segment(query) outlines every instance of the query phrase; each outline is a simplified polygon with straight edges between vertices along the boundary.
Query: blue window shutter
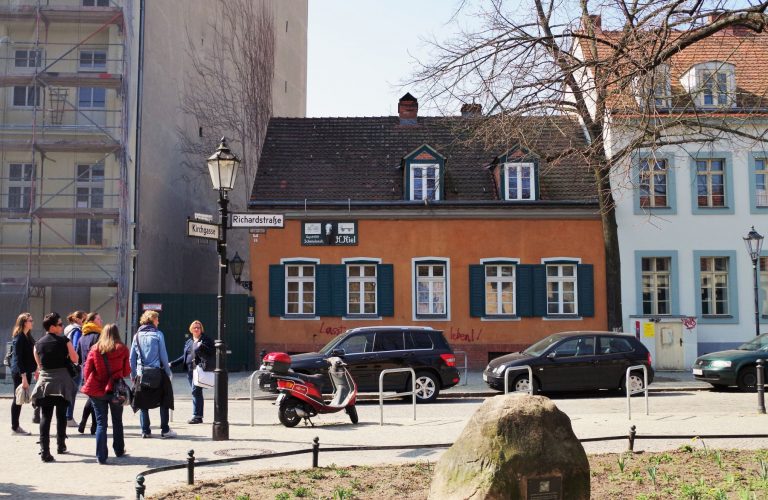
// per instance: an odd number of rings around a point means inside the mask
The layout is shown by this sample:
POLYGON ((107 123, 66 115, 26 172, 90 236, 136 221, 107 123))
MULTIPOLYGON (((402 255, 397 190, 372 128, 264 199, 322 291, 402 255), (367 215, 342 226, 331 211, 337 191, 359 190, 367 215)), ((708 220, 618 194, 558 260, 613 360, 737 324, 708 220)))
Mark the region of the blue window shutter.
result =
POLYGON ((377 264, 377 301, 378 299, 377 309, 378 315, 384 317, 389 317, 394 316, 394 276, 392 264, 377 264))
POLYGON ((533 173, 535 190, 534 191, 534 200, 539 200, 540 199, 539 164, 539 160, 533 160, 533 173))
POLYGON ((269 316, 284 316, 285 300, 285 273, 283 265, 269 265, 269 316))
POLYGON ((331 265, 331 292, 332 312, 331 316, 336 316, 340 317, 346 315, 347 311, 347 293, 346 270, 346 265, 331 265))
POLYGON ((533 316, 543 317, 547 315, 547 301, 546 278, 546 265, 532 265, 532 296, 533 316))
POLYGON ((332 265, 316 265, 315 290, 316 288, 315 301, 315 308, 316 316, 330 316, 333 314, 332 307, 332 265))
POLYGON ((469 295, 470 317, 483 317, 485 314, 485 265, 469 265, 469 295))
POLYGON ((533 316, 533 277, 532 279, 533 266, 526 264, 516 266, 516 315, 522 317, 529 317, 533 316))
POLYGON ((594 286, 593 265, 589 264, 581 264, 577 266, 577 277, 578 305, 579 315, 585 317, 594 317, 594 286))

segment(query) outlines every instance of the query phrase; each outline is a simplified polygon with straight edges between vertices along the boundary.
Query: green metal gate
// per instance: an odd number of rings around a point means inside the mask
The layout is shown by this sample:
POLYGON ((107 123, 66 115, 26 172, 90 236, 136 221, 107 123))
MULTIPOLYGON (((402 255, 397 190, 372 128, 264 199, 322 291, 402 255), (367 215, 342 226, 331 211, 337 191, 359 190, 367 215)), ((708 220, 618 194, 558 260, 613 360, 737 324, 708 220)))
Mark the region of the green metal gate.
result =
MULTIPOLYGON (((186 339, 189 335, 188 327, 192 321, 198 320, 203 323, 206 335, 215 340, 217 336, 217 296, 213 294, 182 294, 138 293, 135 305, 137 313, 134 319, 134 330, 145 305, 152 307, 159 305, 161 307, 159 328, 164 334, 169 357, 172 360, 180 356, 186 339)), ((254 370, 254 298, 247 295, 226 295, 226 307, 225 316, 227 328, 225 340, 229 354, 227 358, 227 367, 229 371, 254 370)))

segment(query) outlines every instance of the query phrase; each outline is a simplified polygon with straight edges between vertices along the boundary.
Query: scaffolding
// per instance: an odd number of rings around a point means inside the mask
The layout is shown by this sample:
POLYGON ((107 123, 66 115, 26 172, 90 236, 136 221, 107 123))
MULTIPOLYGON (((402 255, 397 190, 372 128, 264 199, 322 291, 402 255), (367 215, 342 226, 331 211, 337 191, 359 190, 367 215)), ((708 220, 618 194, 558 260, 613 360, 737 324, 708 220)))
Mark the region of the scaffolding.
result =
POLYGON ((129 299, 131 246, 129 238, 129 167, 126 146, 131 141, 129 122, 130 53, 132 0, 0 0, 0 88, 6 97, 0 105, 0 266, 0 298, 7 297, 3 306, 16 305, 10 315, 34 308, 30 300, 42 300, 45 311, 56 305, 56 289, 70 292, 74 289, 87 290, 88 305, 72 304, 95 311, 114 303, 114 311, 104 309, 101 315, 125 325, 129 299))

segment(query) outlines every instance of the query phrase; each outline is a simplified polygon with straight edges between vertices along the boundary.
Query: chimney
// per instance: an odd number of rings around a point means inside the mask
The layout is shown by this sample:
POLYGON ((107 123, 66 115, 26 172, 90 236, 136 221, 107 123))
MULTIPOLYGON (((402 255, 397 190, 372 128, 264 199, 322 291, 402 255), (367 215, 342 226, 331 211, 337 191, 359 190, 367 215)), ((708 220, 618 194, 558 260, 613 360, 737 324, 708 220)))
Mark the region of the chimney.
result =
POLYGON ((595 30, 600 31, 602 30, 602 25, 601 21, 602 21, 601 15, 589 15, 590 18, 595 30))
POLYGON ((407 93, 400 98, 398 105, 398 112, 400 120, 400 125, 417 125, 418 104, 418 100, 409 93, 407 93))
POLYGON ((463 104, 460 109, 461 116, 467 118, 474 117, 478 117, 482 115, 482 105, 472 102, 471 104, 467 103, 463 104))

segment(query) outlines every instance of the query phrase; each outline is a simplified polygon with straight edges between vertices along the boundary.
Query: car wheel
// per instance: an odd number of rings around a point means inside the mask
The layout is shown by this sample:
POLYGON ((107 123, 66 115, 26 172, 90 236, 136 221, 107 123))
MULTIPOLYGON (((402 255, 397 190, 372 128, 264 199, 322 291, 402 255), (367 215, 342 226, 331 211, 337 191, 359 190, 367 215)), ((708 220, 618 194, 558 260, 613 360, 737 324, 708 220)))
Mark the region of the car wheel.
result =
MULTIPOLYGON (((630 373, 629 380, 629 389, 632 394, 641 391, 645 388, 644 385, 644 378, 640 372, 630 373)), ((620 389, 623 393, 626 389, 626 379, 623 377, 620 385, 620 389)))
POLYGON ((737 385, 740 390, 747 392, 751 392, 756 390, 756 384, 757 380, 755 367, 744 367, 739 373, 737 380, 737 385))
POLYGON ((528 392, 530 388, 533 395, 538 391, 538 387, 535 378, 533 382, 533 387, 531 387, 531 382, 527 374, 517 376, 514 381, 510 386, 511 392, 528 392))
POLYGON ((435 376, 428 372, 416 372, 416 399, 417 403, 430 403, 436 400, 439 393, 439 384, 435 376))

